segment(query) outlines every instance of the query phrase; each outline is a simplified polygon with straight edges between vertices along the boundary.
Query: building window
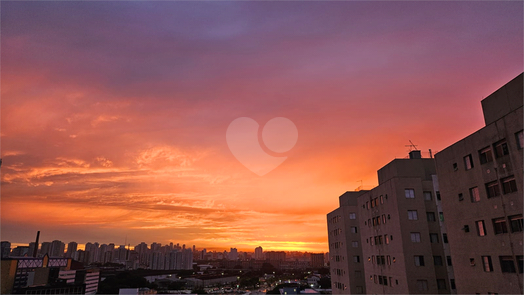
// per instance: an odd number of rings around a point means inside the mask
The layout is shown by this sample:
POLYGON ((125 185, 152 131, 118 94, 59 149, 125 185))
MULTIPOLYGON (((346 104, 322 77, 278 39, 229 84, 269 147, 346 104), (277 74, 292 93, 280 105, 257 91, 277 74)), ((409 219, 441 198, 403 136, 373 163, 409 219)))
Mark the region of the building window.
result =
POLYGON ((474 258, 470 258, 470 266, 475 266, 475 259, 474 258))
POLYGON ((523 215, 521 214, 517 215, 510 216, 508 217, 510 225, 511 230, 512 234, 514 232, 522 232, 523 230, 523 215))
POLYGON ((494 161, 493 160, 493 157, 492 152, 490 147, 487 147, 479 151, 479 159, 481 164, 483 164, 494 161))
POLYGON ((520 255, 521 256, 516 256, 517 260, 517 264, 519 273, 523 273, 523 265, 524 267, 523 262, 524 256, 520 255))
POLYGON ((447 264, 448 266, 452 266, 452 261, 451 256, 446 256, 447 264))
POLYGON ((433 243, 439 243, 438 234, 436 233, 430 233, 430 242, 433 243))
POLYGON ((447 289, 446 285, 446 281, 443 279, 437 279, 437 284, 438 290, 445 290, 447 289))
POLYGON ((408 219, 411 220, 418 220, 418 215, 416 210, 408 210, 408 219))
POLYGON ((491 272, 493 271, 493 267, 492 263, 491 256, 482 256, 483 266, 485 272, 491 272))
POLYGON ((465 233, 466 231, 466 233, 470 231, 469 229, 469 225, 464 225, 462 229, 462 231, 463 229, 465 233))
POLYGON ((420 243, 419 242, 421 241, 420 237, 420 233, 416 232, 412 232, 411 235, 411 241, 414 242, 420 243))
POLYGON ((476 225, 477 231, 478 236, 485 236, 486 234, 485 225, 483 220, 478 220, 480 221, 476 221, 476 225))
POLYGON ((441 200, 441 196, 439 191, 436 191, 436 196, 437 200, 441 201, 439 200, 441 200))
POLYGON ((368 200, 366 203, 366 208, 369 209, 370 209, 369 202, 368 200))
POLYGON ((448 243, 448 238, 447 233, 443 233, 442 235, 443 239, 443 243, 448 243))
POLYGON ((456 288, 455 279, 450 279, 450 286, 452 290, 455 290, 456 288))
POLYGON ((384 204, 384 200, 383 195, 380 195, 379 200, 380 200, 380 204, 384 204))
POLYGON ((480 197, 478 187, 474 187, 469 189, 470 198, 472 203, 478 202, 480 201, 480 197))
POLYGON ((356 213, 349 213, 349 218, 353 220, 356 219, 356 213))
POLYGON ((495 156, 498 158, 509 154, 508 146, 505 140, 503 140, 498 142, 493 145, 494 146, 495 156))
POLYGON ((359 247, 358 246, 358 241, 353 241, 352 243, 352 247, 355 248, 359 247))
POLYGON ((508 177, 501 180, 502 183, 503 193, 506 194, 512 193, 517 191, 517 187, 515 179, 512 175, 511 177, 508 177))
POLYGON ((353 259, 355 263, 360 263, 360 256, 353 256, 353 259))
POLYGON ((444 216, 443 212, 439 212, 439 218, 441 222, 444 222, 444 216))
POLYGON ((427 291, 428 289, 428 281, 426 280, 417 280, 417 287, 419 291, 427 291))
POLYGON ((442 257, 440 256, 433 256, 434 264, 434 265, 438 266, 442 266, 443 264, 442 257))
POLYGON ((414 256, 414 261, 416 266, 422 266, 426 265, 424 263, 424 256, 414 256))
POLYGON ((461 193, 458 194, 458 199, 459 201, 463 201, 464 199, 463 194, 461 193))
POLYGON ((387 265, 391 265, 391 256, 389 255, 388 254, 386 258, 387 260, 387 265))
POLYGON ((357 227, 351 227, 351 233, 357 233, 358 232, 357 227))
POLYGON ((497 181, 492 181, 494 182, 487 183, 485 184, 488 198, 490 198, 500 196, 500 192, 499 185, 497 181))
POLYGON ((433 212, 426 212, 427 217, 427 221, 429 222, 433 222, 436 221, 435 217, 435 213, 433 212))
POLYGON ((405 189, 405 197, 408 198, 414 198, 415 196, 414 189, 405 189))
POLYGON ((523 130, 520 131, 515 134, 517 144, 517 148, 520 149, 522 149, 524 146, 523 130))
POLYGON ((429 191, 425 191, 423 192, 424 198, 427 201, 431 201, 432 199, 432 193, 429 191))
POLYGON ((495 234, 503 234, 508 232, 507 230, 507 226, 505 218, 501 217, 503 218, 496 218, 492 220, 495 234))
POLYGON ((389 244, 390 242, 389 236, 387 234, 385 235, 384 236, 385 240, 385 244, 389 244))
POLYGON ((470 153, 469 155, 465 156, 464 159, 465 169, 468 170, 472 169, 474 167, 473 164, 472 157, 470 153))
POLYGON ((363 287, 361 286, 356 286, 356 293, 359 294, 363 294, 363 287))
POLYGON ((513 258, 512 256, 499 256, 501 271, 504 273, 515 273, 516 271, 514 263, 513 258))
POLYGON ((453 169, 454 171, 458 171, 458 164, 457 163, 453 163, 453 169))

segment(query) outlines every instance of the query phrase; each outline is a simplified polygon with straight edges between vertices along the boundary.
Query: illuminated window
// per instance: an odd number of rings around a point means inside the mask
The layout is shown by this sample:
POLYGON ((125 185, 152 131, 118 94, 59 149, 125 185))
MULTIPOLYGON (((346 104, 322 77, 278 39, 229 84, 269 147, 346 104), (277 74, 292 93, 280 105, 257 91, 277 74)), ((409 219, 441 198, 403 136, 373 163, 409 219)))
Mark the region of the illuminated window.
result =
POLYGON ((480 200, 480 197, 478 187, 474 187, 469 189, 470 198, 472 203, 481 201, 480 200))
POLYGON ((356 219, 356 213, 350 213, 349 216, 349 218, 353 220, 356 219))
POLYGON ((464 157, 464 159, 465 169, 468 170, 472 169, 474 166, 473 167, 473 162, 471 154, 470 154, 464 157))
POLYGON ((405 189, 405 197, 408 198, 415 198, 415 194, 414 189, 405 189))
POLYGON ((482 256, 483 267, 485 272, 491 272, 493 271, 493 267, 492 263, 491 256, 482 256))
POLYGON ((478 220, 480 221, 476 221, 476 225, 477 231, 478 236, 485 236, 486 234, 485 225, 483 220, 478 220))

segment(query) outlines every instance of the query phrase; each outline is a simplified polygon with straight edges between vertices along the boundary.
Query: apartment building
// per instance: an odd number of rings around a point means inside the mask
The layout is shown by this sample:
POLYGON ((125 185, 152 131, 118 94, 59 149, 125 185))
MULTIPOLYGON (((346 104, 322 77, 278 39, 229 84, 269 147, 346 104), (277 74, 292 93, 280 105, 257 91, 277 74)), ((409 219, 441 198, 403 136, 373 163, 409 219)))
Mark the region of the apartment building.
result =
POLYGON ((348 192, 340 197, 340 207, 328 214, 328 223, 333 293, 343 294, 364 292, 372 294, 446 294, 455 293, 455 283, 449 254, 446 250, 447 237, 440 207, 439 193, 435 188, 438 184, 434 159, 421 157, 420 151, 411 151, 408 159, 395 159, 378 171, 379 185, 368 191, 348 192))
POLYGON ((366 294, 366 289, 364 275, 364 263, 362 255, 362 248, 359 227, 358 215, 357 198, 367 191, 361 191, 357 192, 347 192, 339 197, 339 201, 340 207, 329 213, 327 217, 329 248, 329 259, 333 294, 366 294))
POLYGON ((486 126, 457 142, 435 155, 443 209, 448 229, 448 237, 458 293, 481 294, 523 294, 522 276, 523 270, 523 173, 523 75, 521 74, 483 100, 482 107, 486 126))

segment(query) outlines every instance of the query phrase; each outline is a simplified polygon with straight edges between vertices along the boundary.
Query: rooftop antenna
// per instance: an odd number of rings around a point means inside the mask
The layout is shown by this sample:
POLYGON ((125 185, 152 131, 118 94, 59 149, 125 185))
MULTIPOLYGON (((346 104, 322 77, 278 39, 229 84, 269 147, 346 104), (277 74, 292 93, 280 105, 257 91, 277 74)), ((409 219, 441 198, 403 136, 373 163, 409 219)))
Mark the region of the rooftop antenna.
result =
POLYGON ((410 140, 409 139, 410 145, 405 145, 405 147, 409 147, 409 150, 410 152, 414 150, 417 150, 417 146, 410 140))
POLYGON ((360 182, 360 186, 358 186, 355 190, 355 191, 359 191, 362 190, 363 186, 363 180, 360 180, 356 182, 360 182))

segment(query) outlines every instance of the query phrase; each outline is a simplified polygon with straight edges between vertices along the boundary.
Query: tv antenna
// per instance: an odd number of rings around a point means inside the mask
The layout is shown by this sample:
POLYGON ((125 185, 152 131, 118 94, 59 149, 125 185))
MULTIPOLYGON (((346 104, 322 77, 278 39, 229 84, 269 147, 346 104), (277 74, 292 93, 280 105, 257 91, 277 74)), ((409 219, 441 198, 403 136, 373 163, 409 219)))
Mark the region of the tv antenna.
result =
POLYGON ((410 145, 405 145, 405 147, 409 147, 409 150, 410 152, 414 150, 418 150, 416 145, 410 140, 409 139, 410 145))

